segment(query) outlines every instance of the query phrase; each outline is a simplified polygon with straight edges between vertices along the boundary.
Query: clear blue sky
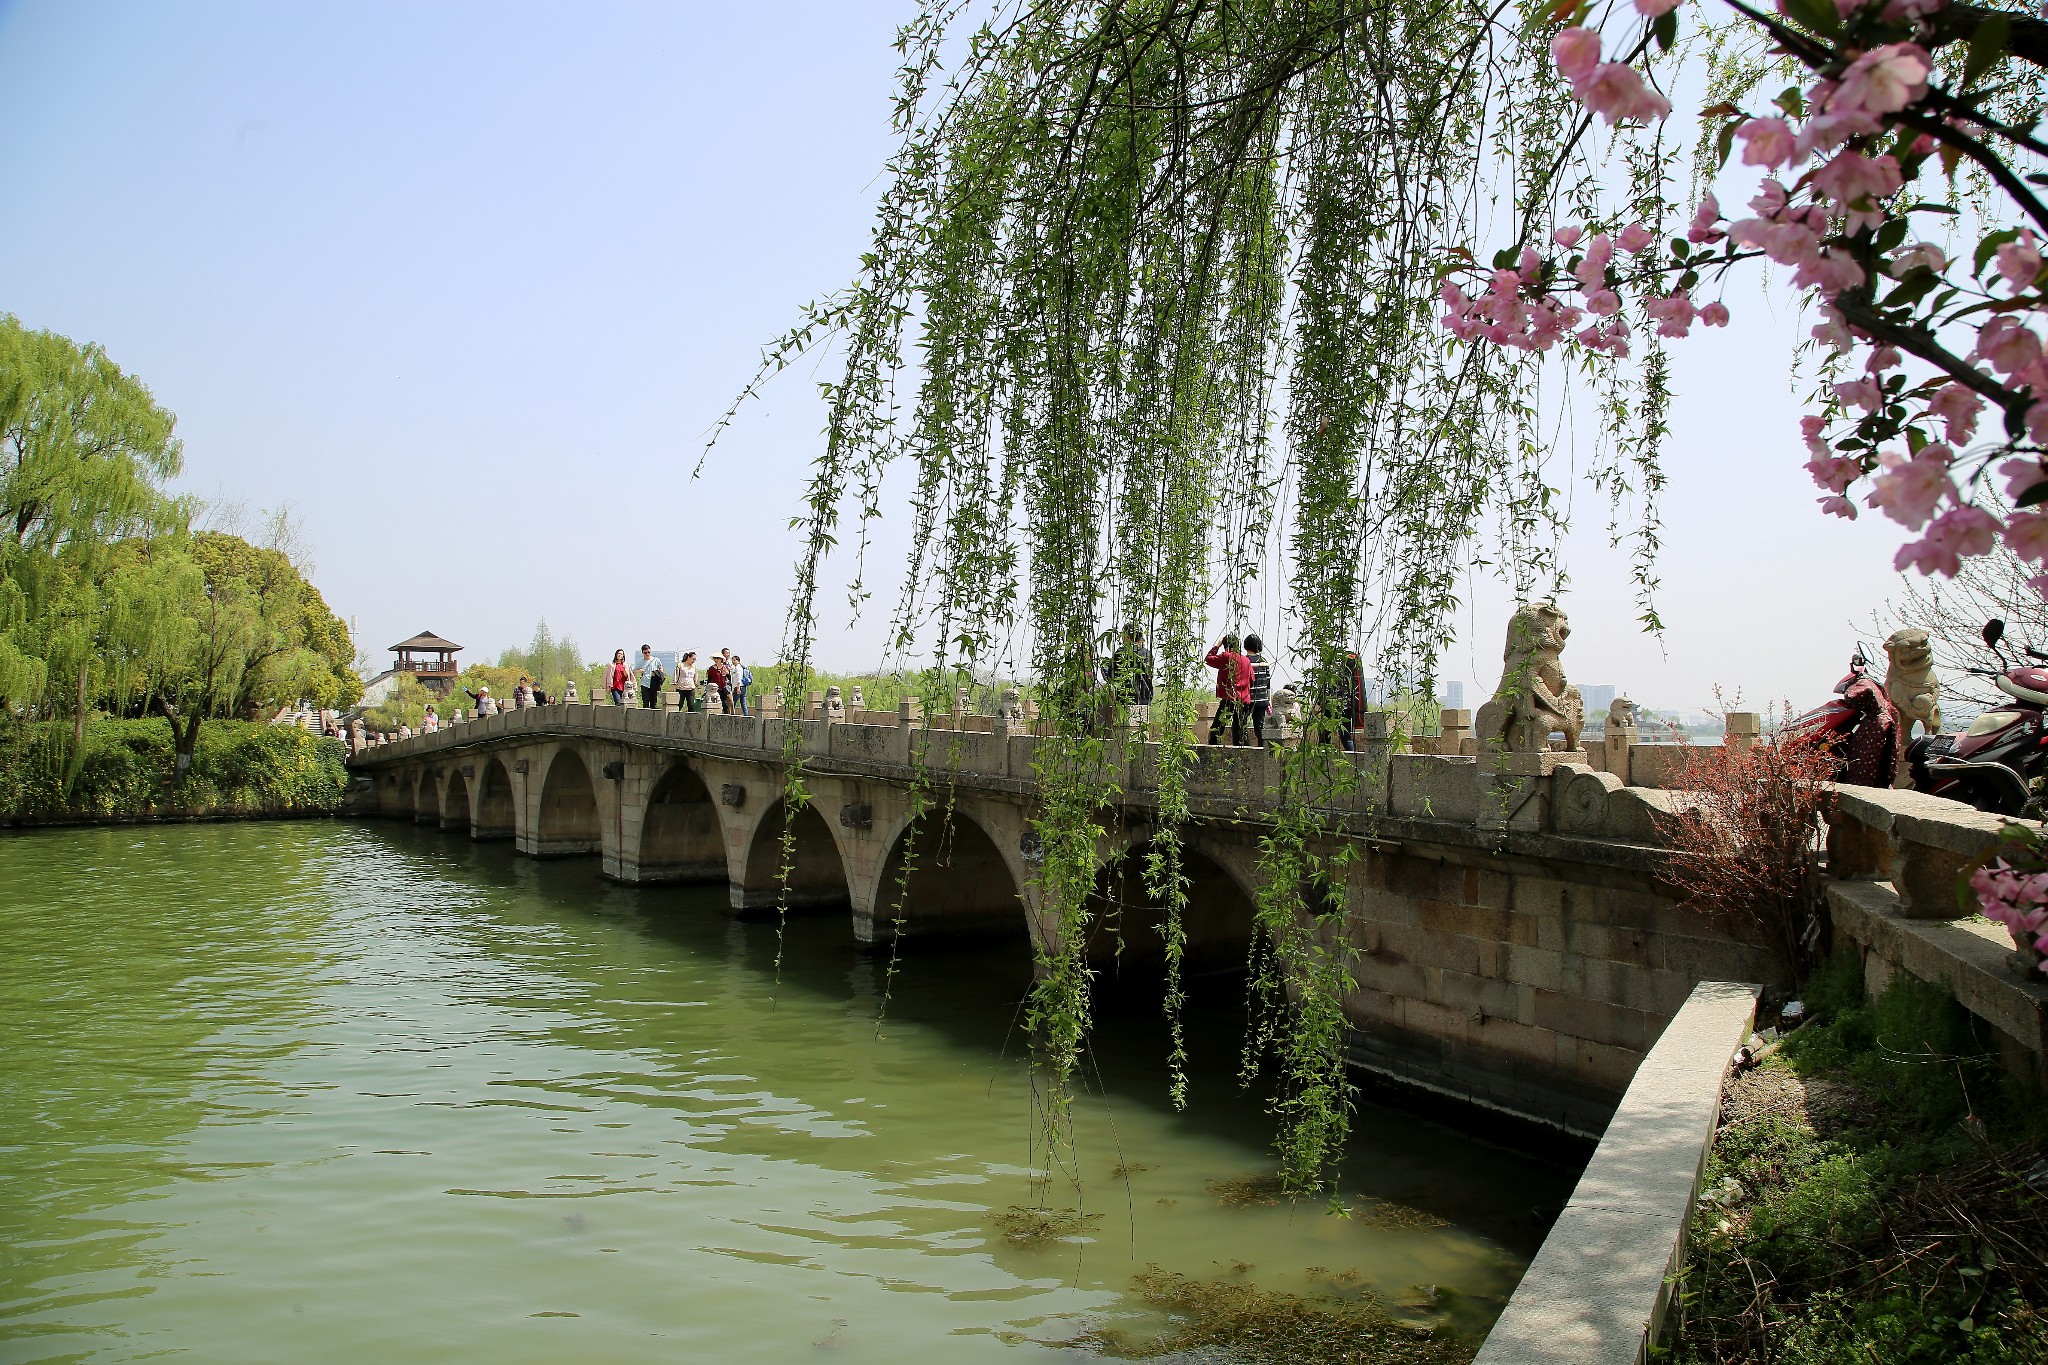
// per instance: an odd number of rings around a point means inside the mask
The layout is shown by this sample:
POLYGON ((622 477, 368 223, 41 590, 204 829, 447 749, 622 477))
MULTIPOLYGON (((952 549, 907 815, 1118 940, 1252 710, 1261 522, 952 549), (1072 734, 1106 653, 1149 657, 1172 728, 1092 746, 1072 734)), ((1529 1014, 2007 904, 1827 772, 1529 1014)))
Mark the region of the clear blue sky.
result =
MULTIPOLYGON (((700 481, 688 480, 702 435, 751 371, 760 344, 852 271, 887 151, 892 35, 912 4, 116 4, 79 0, 0 0, 0 311, 103 346, 179 415, 191 492, 300 510, 320 586, 370 653, 426 628, 487 655, 526 638, 542 615, 594 656, 645 641, 770 658, 779 642, 793 545, 785 525, 819 440, 809 372, 791 372, 744 416, 700 481)), ((1774 319, 1756 289, 1730 293, 1738 325, 1681 345, 1666 534, 1663 644, 1640 635, 1596 493, 1579 488, 1569 672, 1662 705, 1699 706, 1717 681, 1761 698, 1819 699, 1842 670, 1850 627, 1889 593, 1897 527, 1821 519, 1799 466, 1785 294, 1774 319)), ((1505 595, 1481 583, 1444 672, 1474 695, 1496 679, 1505 595)), ((831 666, 865 666, 880 658, 880 621, 843 629, 836 594, 820 652, 831 666)), ((877 601, 892 598, 893 563, 881 570, 877 601)))

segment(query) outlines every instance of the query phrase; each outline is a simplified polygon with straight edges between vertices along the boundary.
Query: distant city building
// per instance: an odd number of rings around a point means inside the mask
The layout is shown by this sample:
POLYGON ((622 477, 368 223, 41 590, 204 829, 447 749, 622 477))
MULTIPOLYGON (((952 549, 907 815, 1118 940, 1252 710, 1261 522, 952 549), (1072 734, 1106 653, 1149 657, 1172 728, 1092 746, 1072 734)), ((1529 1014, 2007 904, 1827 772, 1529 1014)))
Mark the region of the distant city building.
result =
POLYGON ((1597 716, 1604 719, 1617 695, 1617 685, 1581 685, 1579 689, 1586 716, 1589 720, 1597 716))
POLYGON ((1464 696, 1464 687, 1462 681, 1450 681, 1439 684, 1441 706, 1451 709, 1463 709, 1465 705, 1464 696))

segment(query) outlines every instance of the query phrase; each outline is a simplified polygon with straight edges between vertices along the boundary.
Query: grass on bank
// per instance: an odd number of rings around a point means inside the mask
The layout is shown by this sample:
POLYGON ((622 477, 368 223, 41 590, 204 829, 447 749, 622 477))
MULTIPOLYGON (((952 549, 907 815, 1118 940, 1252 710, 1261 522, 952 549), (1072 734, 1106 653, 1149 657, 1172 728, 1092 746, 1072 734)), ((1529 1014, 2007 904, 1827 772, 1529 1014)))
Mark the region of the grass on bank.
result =
POLYGON ((111 818, 162 815, 259 814, 333 810, 349 784, 341 743, 294 728, 242 721, 210 720, 201 727, 192 766, 182 778, 176 773, 171 729, 163 719, 100 719, 88 723, 80 753, 74 754, 68 721, 25 725, 0 733, 0 818, 111 818))
POLYGON ((1944 989, 1901 976, 1874 1004, 1865 1000, 1858 957, 1841 951, 1808 983, 1805 997, 1815 1021, 1788 1036, 1758 1069, 1731 1082, 1666 1337, 1669 1358, 1691 1365, 1773 1362, 1785 1365, 1936 1365, 2040 1365, 2048 1353, 2048 1105, 2009 1082, 1982 1027, 1944 989))

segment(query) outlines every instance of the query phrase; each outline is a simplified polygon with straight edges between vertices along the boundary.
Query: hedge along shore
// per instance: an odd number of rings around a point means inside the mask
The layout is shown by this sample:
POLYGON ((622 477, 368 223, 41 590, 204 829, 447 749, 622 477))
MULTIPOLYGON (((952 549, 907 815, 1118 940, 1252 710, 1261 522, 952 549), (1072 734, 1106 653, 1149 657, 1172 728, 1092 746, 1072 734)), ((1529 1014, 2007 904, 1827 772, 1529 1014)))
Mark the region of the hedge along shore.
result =
POLYGON ((179 822, 324 816, 340 810, 349 785, 342 744, 292 727, 241 721, 211 721, 203 725, 190 771, 177 775, 169 724, 162 719, 98 719, 88 724, 74 779, 69 780, 71 732, 62 722, 24 726, 0 738, 0 823, 17 827, 111 823, 179 822))

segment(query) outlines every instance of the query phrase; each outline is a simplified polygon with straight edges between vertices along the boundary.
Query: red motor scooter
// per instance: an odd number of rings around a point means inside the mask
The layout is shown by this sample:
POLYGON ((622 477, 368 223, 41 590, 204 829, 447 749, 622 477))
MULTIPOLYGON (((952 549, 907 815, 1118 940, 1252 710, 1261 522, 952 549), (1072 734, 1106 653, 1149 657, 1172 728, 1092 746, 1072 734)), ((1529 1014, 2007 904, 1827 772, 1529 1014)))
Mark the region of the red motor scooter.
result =
MULTIPOLYGON (((1995 618, 1987 622, 1981 635, 2002 669, 1969 669, 1972 674, 1988 677, 2009 700, 1980 714, 1963 733, 1923 736, 1909 746, 1907 756, 1915 789, 1963 801, 1982 810, 2009 815, 2028 813, 2037 803, 2034 784, 2048 772, 2048 668, 2036 663, 2014 663, 2002 651, 2005 622, 1995 618)), ((2048 654, 2025 644, 2021 650, 2034 661, 2048 661, 2048 654)))
POLYGON ((1835 759, 1835 782, 1871 786, 1890 786, 1898 764, 1899 721, 1880 681, 1872 676, 1870 659, 1860 642, 1852 655, 1848 673, 1835 685, 1833 699, 1795 718, 1789 728, 1793 735, 1818 741, 1835 759))

